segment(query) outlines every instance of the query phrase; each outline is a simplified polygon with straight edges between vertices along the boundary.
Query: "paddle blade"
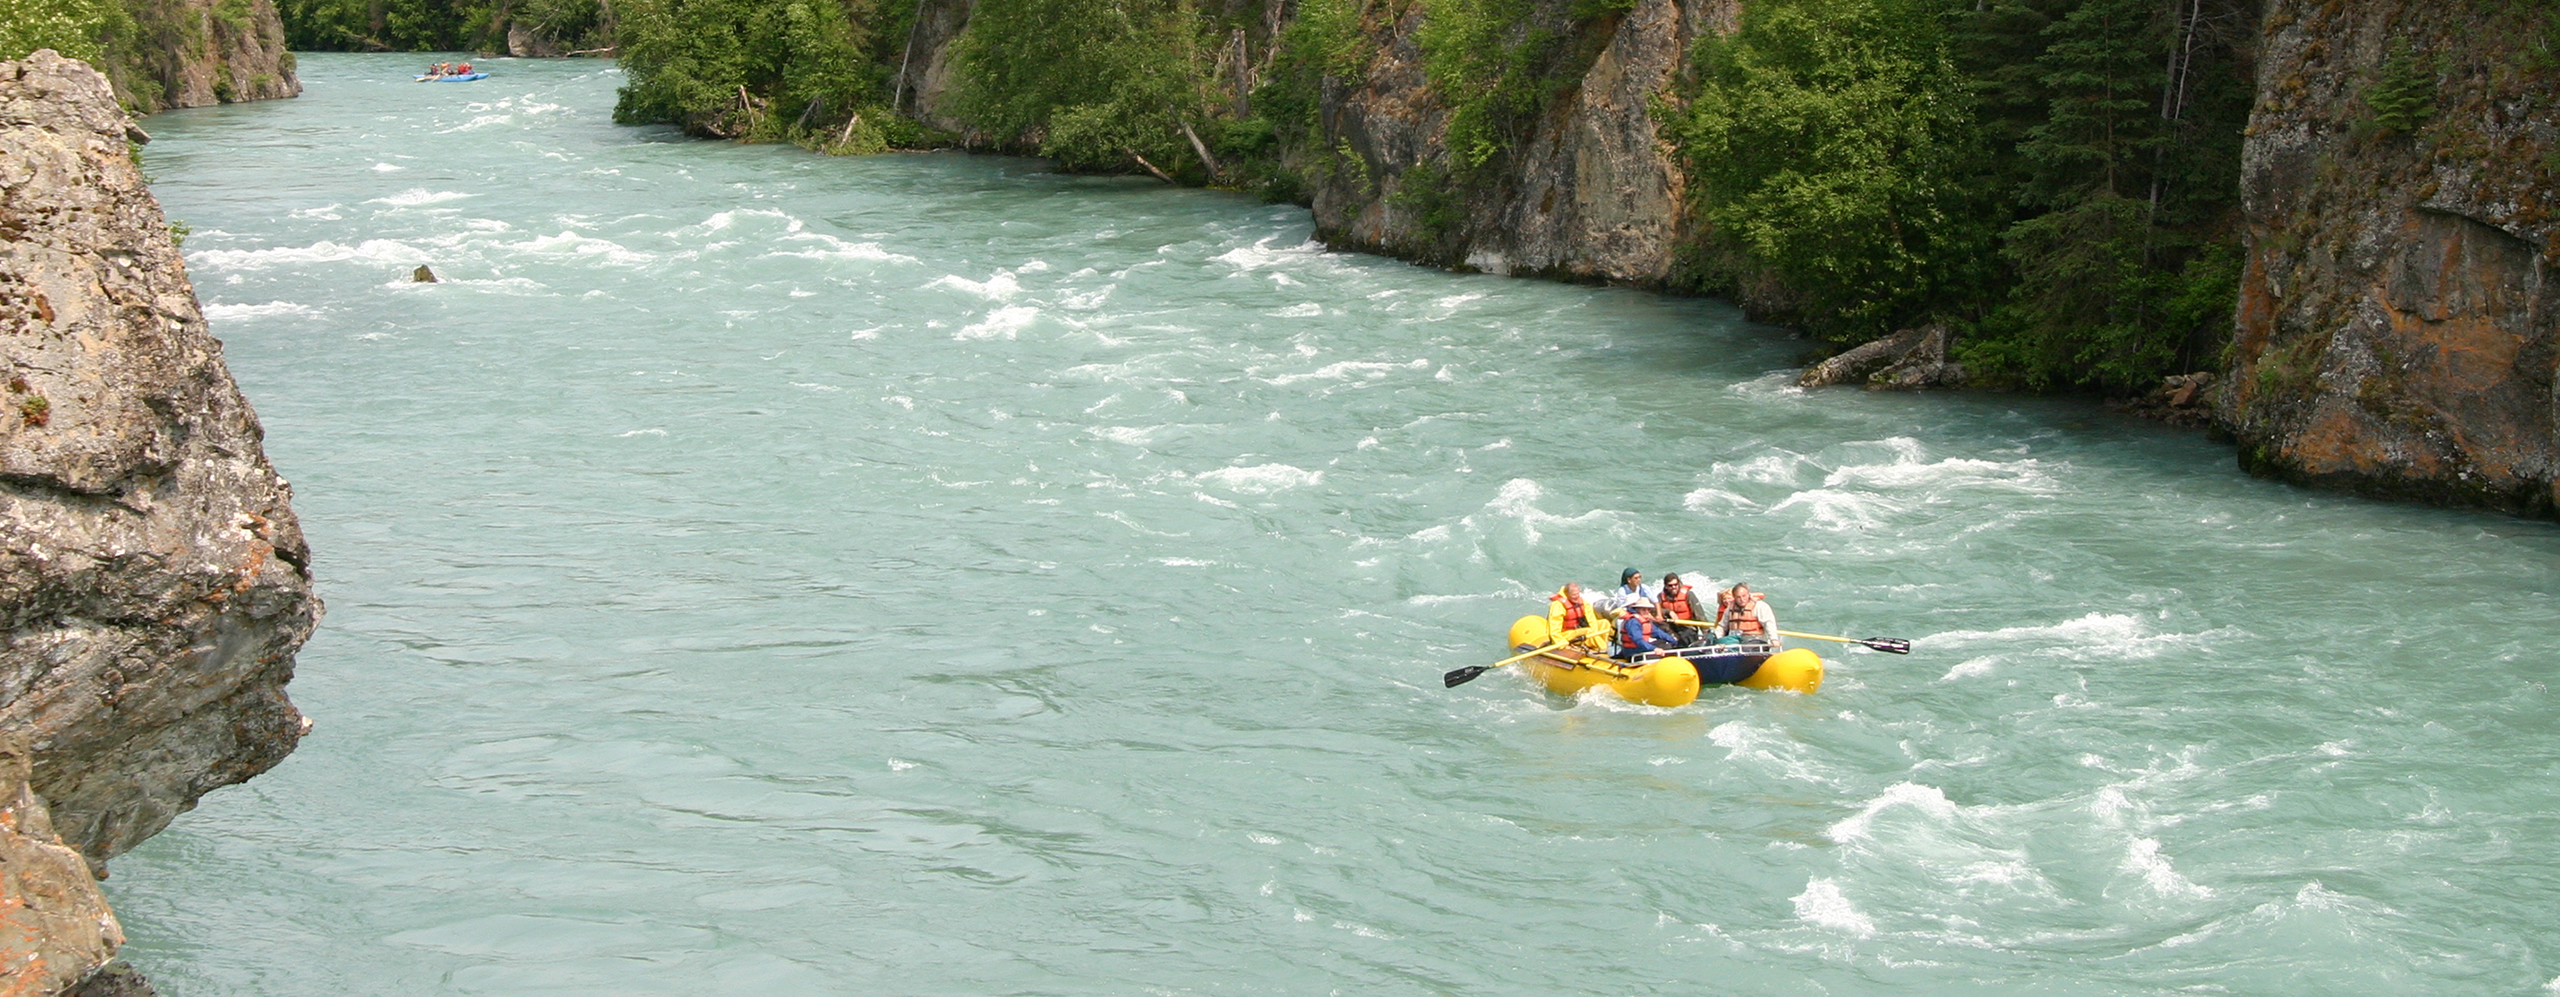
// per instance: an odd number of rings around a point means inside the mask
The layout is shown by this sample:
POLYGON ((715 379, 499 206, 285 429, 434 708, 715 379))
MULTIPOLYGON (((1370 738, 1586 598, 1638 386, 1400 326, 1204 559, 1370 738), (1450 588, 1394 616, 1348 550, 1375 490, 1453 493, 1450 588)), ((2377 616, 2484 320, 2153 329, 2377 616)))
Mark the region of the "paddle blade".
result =
POLYGON ((1868 638, 1859 642, 1866 647, 1886 653, 1907 655, 1910 651, 1909 641, 1905 639, 1889 638, 1868 638))
POLYGON ((1496 666, 1467 666, 1444 673, 1444 688, 1452 688, 1475 679, 1496 666))

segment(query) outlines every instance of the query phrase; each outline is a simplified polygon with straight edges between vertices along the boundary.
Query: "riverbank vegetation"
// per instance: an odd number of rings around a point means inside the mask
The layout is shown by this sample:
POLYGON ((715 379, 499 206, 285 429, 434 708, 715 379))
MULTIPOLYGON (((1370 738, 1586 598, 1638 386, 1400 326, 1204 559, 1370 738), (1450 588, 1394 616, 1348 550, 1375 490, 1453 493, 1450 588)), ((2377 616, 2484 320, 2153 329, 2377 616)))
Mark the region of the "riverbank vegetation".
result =
MULTIPOLYGON (((1770 316, 1841 344, 1936 320, 1957 330, 1958 353, 1979 382, 2031 389, 2139 390, 2167 374, 2213 366, 2227 339, 2239 268, 2237 163, 2251 91, 2254 6, 2245 0, 1752 0, 1734 32, 1698 44, 1683 82, 1653 110, 1686 172, 1696 235, 1681 251, 1676 288, 1749 299, 1770 316)), ((1251 2, 1212 7, 1187 0, 980 0, 953 46, 952 112, 970 144, 1049 155, 1071 170, 1148 172, 1171 181, 1245 188, 1295 200, 1313 179, 1372 167, 1329 137, 1325 96, 1359 79, 1417 5, 1423 73, 1445 113, 1444 150, 1403 172, 1392 195, 1435 239, 1459 237, 1497 191, 1513 149, 1577 87, 1633 0, 1302 0, 1281 20, 1251 2)), ((631 85, 622 120, 676 122, 708 134, 799 141, 857 111, 913 110, 893 93, 922 6, 854 1, 749 13, 735 0, 650 0, 621 7, 631 85)))
POLYGON ((615 6, 595 0, 275 0, 291 48, 309 51, 477 51, 497 54, 524 47, 527 54, 556 55, 580 51, 603 52, 614 46, 615 6))
MULTIPOLYGON (((2237 180, 2240 140, 2251 98, 2256 5, 2248 0, 1750 0, 1731 33, 1706 38, 1652 112, 1685 173, 1692 237, 1681 248, 1672 288, 1744 299, 1764 315, 1842 344, 1927 322, 1947 322, 1976 381, 2036 390, 2139 390, 2167 374, 2214 366, 2227 340, 2239 269, 2237 180)), ((696 134, 854 153, 949 144, 1049 155, 1071 170, 1136 173, 1302 201, 1315 181, 1346 178, 1418 219, 1425 240, 1457 245, 1498 200, 1511 156, 1537 123, 1571 97, 1635 0, 1296 0, 1279 17, 1261 0, 980 0, 964 11, 938 0, 279 0, 295 48, 501 51, 533 27, 553 46, 613 47, 631 78, 614 113, 620 122, 676 124, 696 134), (1422 82, 1443 112, 1442 147, 1388 182, 1328 128, 1325 114, 1417 19, 1422 82), (916 122, 923 60, 940 55, 933 130, 916 122)), ((137 33, 128 0, 2 0, 10 45, 41 34, 115 41, 137 33)), ((2426 82, 2416 56, 2401 54, 2377 101, 2376 129, 2405 131, 2423 120, 2426 82)))
POLYGON ((1699 46, 1695 90, 1665 117, 1693 177, 1692 206, 1707 223, 1690 272, 1700 291, 1732 293, 1751 280, 1781 286, 1787 319, 1841 342, 1932 320, 1959 329, 1959 355, 1978 379, 2030 388, 2139 389, 2173 373, 2216 365, 2229 328, 2238 279, 2238 159, 2250 101, 2255 5, 2237 0, 1759 0, 1747 7, 1740 32, 1699 46))

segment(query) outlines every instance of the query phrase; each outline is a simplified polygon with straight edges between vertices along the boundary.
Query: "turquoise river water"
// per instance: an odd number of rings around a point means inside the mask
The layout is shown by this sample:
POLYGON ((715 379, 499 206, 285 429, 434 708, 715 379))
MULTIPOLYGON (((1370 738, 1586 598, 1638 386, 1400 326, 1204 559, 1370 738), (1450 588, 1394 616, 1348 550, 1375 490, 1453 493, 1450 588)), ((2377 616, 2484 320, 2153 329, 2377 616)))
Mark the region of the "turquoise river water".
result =
POLYGON ((2560 990, 2560 527, 2308 493, 2239 474, 2227 446, 2062 401, 1793 389, 1798 342, 1714 302, 1430 270, 1316 247, 1302 209, 962 154, 833 158, 612 125, 609 63, 498 61, 479 84, 410 84, 419 57, 310 55, 302 99, 158 115, 147 157, 216 330, 296 493, 330 611, 291 687, 317 731, 273 773, 219 793, 114 868, 131 958, 174 997, 469 994, 2482 994, 2560 990), (1441 672, 1501 657, 1503 628, 1562 580, 1610 583, 1625 564, 1756 583, 1794 630, 1911 639, 1907 658, 1824 645, 1830 683, 1815 697, 1719 688, 1674 711, 1551 696, 1512 671, 1444 690, 1441 672))

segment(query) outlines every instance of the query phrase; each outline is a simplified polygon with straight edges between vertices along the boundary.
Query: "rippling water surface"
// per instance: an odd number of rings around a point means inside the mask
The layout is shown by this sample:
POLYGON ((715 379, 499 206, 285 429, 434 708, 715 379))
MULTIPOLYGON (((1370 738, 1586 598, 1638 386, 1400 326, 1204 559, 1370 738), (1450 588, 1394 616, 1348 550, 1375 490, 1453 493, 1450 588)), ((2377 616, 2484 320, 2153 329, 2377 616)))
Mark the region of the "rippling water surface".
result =
POLYGON ((840 159, 611 125, 614 72, 597 61, 497 61, 485 83, 412 85, 413 57, 311 56, 303 99, 157 116, 148 157, 211 316, 296 494, 331 611, 292 688, 318 731, 274 773, 221 793, 115 867, 130 956, 174 995, 660 994, 2538 993, 2560 975, 2560 714, 2546 684, 2560 665, 2560 531, 2547 524, 2367 503, 2246 479, 2223 446, 2072 405, 2011 398, 1804 393, 1787 385, 1799 344, 1711 302, 1436 271, 1314 247, 1304 211, 1135 180, 1060 177, 1029 161, 938 154, 840 159), (1440 672, 1500 657, 1501 630, 1562 579, 1609 582, 1625 564, 1755 582, 1796 629, 1912 638, 1908 658, 1824 646, 1832 677, 1818 697, 1719 689, 1676 711, 1554 698, 1509 672, 1445 691, 1440 672))

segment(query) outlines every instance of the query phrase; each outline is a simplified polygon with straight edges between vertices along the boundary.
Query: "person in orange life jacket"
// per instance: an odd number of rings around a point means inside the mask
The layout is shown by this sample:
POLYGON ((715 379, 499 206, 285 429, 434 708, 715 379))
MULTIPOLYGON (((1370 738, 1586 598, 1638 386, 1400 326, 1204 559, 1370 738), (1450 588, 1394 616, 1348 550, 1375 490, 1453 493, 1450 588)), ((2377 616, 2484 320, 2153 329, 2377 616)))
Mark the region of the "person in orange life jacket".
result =
POLYGON ((1674 646, 1672 638, 1655 615, 1655 607, 1649 599, 1640 598, 1628 604, 1626 614, 1620 622, 1618 630, 1619 650, 1617 657, 1624 659, 1633 658, 1637 653, 1669 649, 1674 646))
POLYGON ((1777 624, 1774 613, 1764 597, 1754 592, 1746 584, 1738 583, 1728 593, 1729 597, 1719 621, 1725 628, 1728 635, 1747 641, 1767 641, 1775 644, 1777 624))
POLYGON ((1550 641, 1570 640, 1596 651, 1605 651, 1611 626, 1605 617, 1587 602, 1581 584, 1568 582, 1549 598, 1548 618, 1550 641))
POLYGON ((1681 646, 1701 643, 1713 637, 1712 628, 1715 618, 1708 610, 1704 599, 1676 573, 1666 573, 1657 603, 1663 625, 1681 646), (1698 621, 1698 625, 1681 624, 1678 620, 1698 621))

